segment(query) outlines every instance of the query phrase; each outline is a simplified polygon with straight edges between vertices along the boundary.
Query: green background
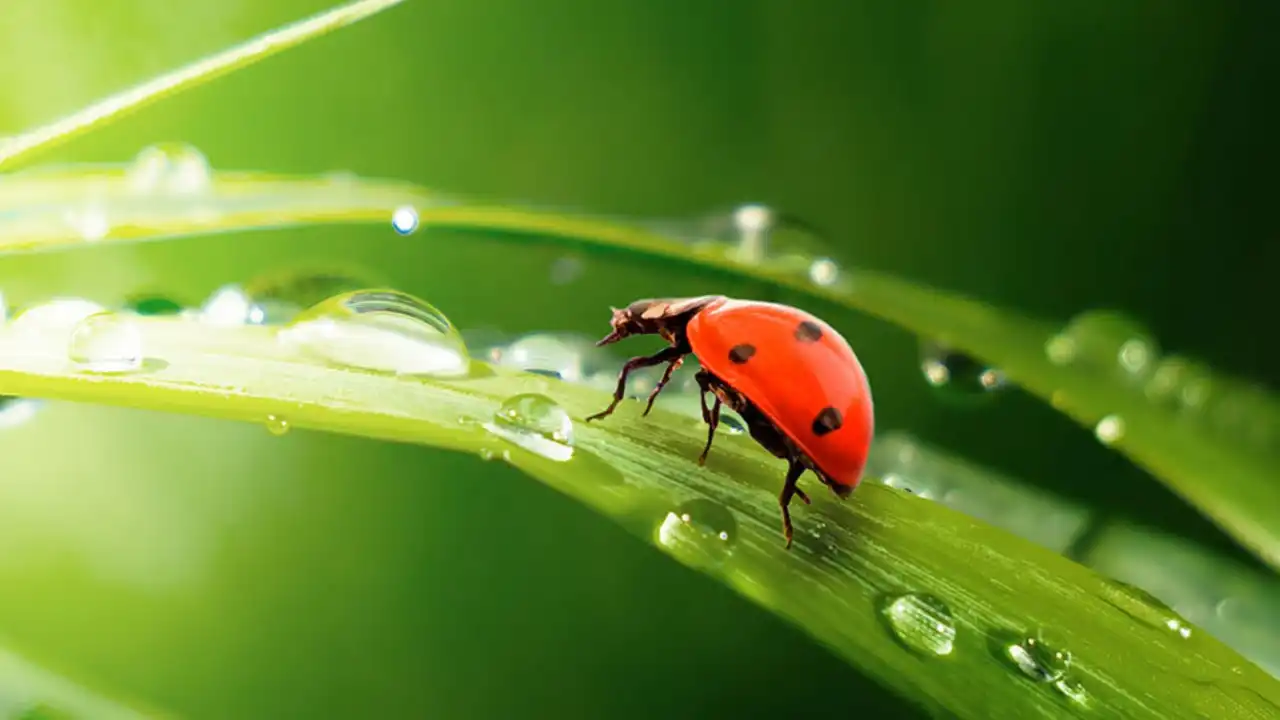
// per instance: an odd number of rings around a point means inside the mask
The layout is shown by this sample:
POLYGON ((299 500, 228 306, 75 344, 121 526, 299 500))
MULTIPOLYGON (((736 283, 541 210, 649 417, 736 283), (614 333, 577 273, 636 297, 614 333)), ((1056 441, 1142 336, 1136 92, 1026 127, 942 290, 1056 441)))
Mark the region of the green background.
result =
MULTIPOLYGON (((773 2, 409 2, 403 7, 154 107, 57 151, 49 161, 124 160, 152 141, 188 140, 220 168, 401 177, 444 191, 628 215, 693 217, 751 199, 778 205, 825 228, 842 263, 882 269, 1053 318, 1100 305, 1142 318, 1165 346, 1275 386, 1268 284, 1280 258, 1270 188, 1274 188, 1277 56, 1267 35, 1280 13, 1259 3, 773 2)), ((194 717, 368 716, 511 717, 537 710, 634 717, 863 710, 870 694, 851 670, 776 620, 506 466, 425 449, 298 433, 275 439, 259 427, 59 404, 28 425, 0 434, 1 541, 0 633, 15 647, 98 686, 194 717)), ((578 282, 552 285, 549 266, 565 251, 531 245, 515 251, 479 234, 427 232, 403 240, 381 226, 253 233, 0 260, 0 288, 15 303, 68 293, 111 302, 144 287, 196 304, 216 286, 306 264, 359 266, 440 306, 459 327, 603 333, 608 306, 646 295, 755 292, 637 263, 590 257, 578 282)), ((0 134, 36 125, 134 82, 326 6, 316 1, 7 0, 0 35, 0 134)), ((1013 392, 977 411, 939 403, 920 380, 914 337, 863 317, 830 315, 856 346, 876 389, 879 427, 908 429, 931 442, 1097 508, 1170 529, 1248 559, 1160 485, 1042 404, 1013 392)))

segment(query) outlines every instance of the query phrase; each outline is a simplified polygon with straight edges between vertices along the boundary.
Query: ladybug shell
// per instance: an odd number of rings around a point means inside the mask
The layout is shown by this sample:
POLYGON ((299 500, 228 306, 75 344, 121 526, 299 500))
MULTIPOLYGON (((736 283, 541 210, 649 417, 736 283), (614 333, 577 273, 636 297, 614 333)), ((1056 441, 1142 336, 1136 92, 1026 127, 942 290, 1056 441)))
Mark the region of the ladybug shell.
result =
POLYGON ((744 395, 823 471, 843 492, 851 491, 859 483, 874 432, 873 400, 864 371, 848 342, 825 322, 801 310, 782 304, 726 299, 715 301, 696 314, 687 325, 687 336, 693 352, 705 368, 744 395))

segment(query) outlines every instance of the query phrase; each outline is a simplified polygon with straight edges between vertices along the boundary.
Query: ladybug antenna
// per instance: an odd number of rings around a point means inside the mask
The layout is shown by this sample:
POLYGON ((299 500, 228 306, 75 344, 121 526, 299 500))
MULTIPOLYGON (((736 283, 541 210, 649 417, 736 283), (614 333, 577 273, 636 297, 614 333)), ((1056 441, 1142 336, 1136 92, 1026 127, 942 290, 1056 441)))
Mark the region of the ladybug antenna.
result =
POLYGON ((631 313, 627 310, 609 306, 612 314, 611 320, 612 332, 608 335, 600 340, 596 344, 597 347, 609 345, 626 337, 631 333, 626 329, 631 320, 631 313))

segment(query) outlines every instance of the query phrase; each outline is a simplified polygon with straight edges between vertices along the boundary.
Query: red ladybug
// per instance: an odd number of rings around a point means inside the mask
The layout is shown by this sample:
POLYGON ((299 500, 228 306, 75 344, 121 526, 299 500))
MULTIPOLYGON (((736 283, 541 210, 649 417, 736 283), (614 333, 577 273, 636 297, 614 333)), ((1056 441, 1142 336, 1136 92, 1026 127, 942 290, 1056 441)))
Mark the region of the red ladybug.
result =
POLYGON ((848 496, 859 483, 874 431, 873 401, 865 373, 848 342, 825 322, 799 309, 779 304, 731 299, 720 295, 691 298, 639 300, 622 309, 612 308, 612 332, 596 344, 604 346, 633 335, 659 334, 670 346, 652 355, 632 358, 621 369, 612 404, 587 422, 611 415, 623 398, 627 376, 638 368, 667 364, 665 372, 649 396, 644 415, 687 354, 695 354, 703 367, 695 376, 701 390, 703 419, 709 424, 707 442, 697 462, 704 464, 716 432, 722 403, 741 414, 753 438, 774 455, 790 463, 779 498, 787 549, 791 546, 793 531, 788 505, 795 495, 808 505, 809 499, 796 483, 807 468, 842 499, 848 496), (707 407, 706 392, 714 394, 714 405, 707 407))

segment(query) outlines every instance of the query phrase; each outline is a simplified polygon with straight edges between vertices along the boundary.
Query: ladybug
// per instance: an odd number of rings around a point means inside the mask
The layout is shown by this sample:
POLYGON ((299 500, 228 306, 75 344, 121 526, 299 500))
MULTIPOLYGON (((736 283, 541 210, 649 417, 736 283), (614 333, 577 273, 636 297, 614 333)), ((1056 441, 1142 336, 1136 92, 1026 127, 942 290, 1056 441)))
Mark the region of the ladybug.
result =
POLYGON ((633 335, 659 334, 670 346, 652 355, 632 358, 622 367, 611 404, 604 410, 585 419, 589 422, 611 415, 623 399, 628 375, 636 369, 667 364, 663 375, 650 394, 643 415, 648 415, 656 398, 689 353, 695 355, 702 367, 695 377, 701 391, 702 415, 709 428, 706 444, 697 462, 703 465, 710 450, 723 405, 735 410, 744 420, 752 438, 772 454, 789 462, 779 500, 786 548, 792 545, 793 528, 789 508, 793 496, 809 505, 810 499, 796 484, 806 469, 811 471, 841 499, 847 498, 859 483, 874 432, 873 400, 864 370, 847 341, 825 322, 799 309, 785 305, 709 295, 701 297, 639 300, 622 309, 612 308, 612 332, 596 344, 603 347, 633 335), (708 392, 715 398, 710 408, 707 403, 708 392))

